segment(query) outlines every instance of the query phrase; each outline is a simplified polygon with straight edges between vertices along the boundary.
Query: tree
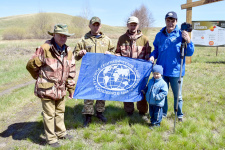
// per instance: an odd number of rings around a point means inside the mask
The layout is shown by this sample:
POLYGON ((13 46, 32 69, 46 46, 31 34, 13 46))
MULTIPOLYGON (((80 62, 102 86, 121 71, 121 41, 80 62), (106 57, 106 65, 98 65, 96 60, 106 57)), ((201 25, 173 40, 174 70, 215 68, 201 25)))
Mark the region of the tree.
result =
POLYGON ((48 38, 51 36, 47 34, 47 31, 53 31, 51 30, 52 28, 52 20, 51 16, 46 13, 42 12, 41 12, 37 14, 34 19, 34 22, 31 27, 31 33, 32 33, 34 38, 40 38, 40 39, 44 38, 48 38))
POLYGON ((141 30, 145 30, 147 31, 149 27, 152 27, 155 20, 154 19, 152 14, 149 10, 145 5, 141 5, 140 8, 135 9, 131 14, 131 16, 136 16, 139 20, 140 24, 139 25, 139 29, 141 30))

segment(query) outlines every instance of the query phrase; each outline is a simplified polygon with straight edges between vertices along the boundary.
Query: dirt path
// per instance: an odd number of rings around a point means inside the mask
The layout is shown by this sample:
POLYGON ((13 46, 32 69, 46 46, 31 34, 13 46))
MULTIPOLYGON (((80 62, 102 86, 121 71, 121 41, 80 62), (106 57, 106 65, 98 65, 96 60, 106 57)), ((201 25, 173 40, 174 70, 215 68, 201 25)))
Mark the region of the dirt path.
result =
MULTIPOLYGON (((15 112, 17 113, 12 116, 9 116, 8 118, 1 120, 0 121, 2 127, 3 127, 1 132, 0 130, 0 149, 12 149, 16 146, 20 145, 22 139, 26 139, 28 134, 32 129, 32 128, 35 124, 35 119, 36 121, 38 116, 39 118, 42 109, 40 101, 37 99, 36 101, 30 102, 28 103, 19 110, 21 111, 15 112)), ((12 92, 12 91, 35 83, 35 80, 31 80, 31 81, 21 84, 0 92, 0 97, 4 95, 4 94, 8 94, 12 92)))
MULTIPOLYGON (((34 137, 30 135, 35 126, 38 126, 38 118, 40 119, 42 108, 40 100, 38 98, 35 101, 27 103, 22 109, 11 116, 9 116, 6 120, 2 119, 1 118, 0 123, 2 127, 2 130, 0 130, 0 149, 8 150, 9 149, 14 149, 15 147, 19 148, 20 146, 24 146, 28 148, 34 146, 39 148, 37 149, 42 149, 45 144, 45 139, 39 135, 38 135, 37 139, 31 139, 32 141, 32 145, 31 142, 26 139, 28 138, 32 138, 34 137), (23 142, 20 141, 23 140, 23 142)), ((35 83, 35 80, 31 80, 31 81, 21 84, 0 92, 0 97, 4 95, 4 94, 8 94, 12 92, 12 91, 35 83)), ((76 67, 76 76, 75 81, 77 81, 79 75, 79 71, 80 67, 76 67)), ((43 128, 40 130, 44 132, 43 128)))
POLYGON ((27 137, 28 139, 29 134, 32 130, 33 127, 37 125, 36 119, 40 116, 42 108, 41 109, 41 104, 39 100, 36 100, 36 101, 26 104, 20 111, 15 114, 15 117, 10 117, 5 120, 4 121, 3 125, 4 125, 3 131, 1 131, 0 136, 0 149, 11 149, 15 148, 16 145, 17 147, 20 145, 21 145, 21 140, 26 140, 27 137))
POLYGON ((0 97, 5 94, 7 94, 13 91, 14 90, 18 89, 31 84, 35 83, 35 80, 31 80, 31 81, 18 85, 17 85, 13 87, 8 89, 1 92, 0 93, 0 97))

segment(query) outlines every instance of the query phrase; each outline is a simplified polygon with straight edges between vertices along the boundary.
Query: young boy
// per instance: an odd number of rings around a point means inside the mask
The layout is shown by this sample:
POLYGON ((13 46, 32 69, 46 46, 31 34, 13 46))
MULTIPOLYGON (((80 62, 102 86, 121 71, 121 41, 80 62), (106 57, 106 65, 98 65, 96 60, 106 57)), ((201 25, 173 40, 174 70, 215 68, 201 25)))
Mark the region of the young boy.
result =
POLYGON ((154 65, 153 68, 152 73, 153 71, 153 78, 149 80, 148 87, 146 95, 146 99, 149 104, 149 111, 151 124, 150 128, 152 128, 154 126, 160 126, 160 122, 162 121, 162 107, 164 106, 165 100, 166 95, 167 97, 168 91, 168 87, 166 83, 163 79, 162 77, 163 73, 163 69, 162 66, 158 65, 154 65))

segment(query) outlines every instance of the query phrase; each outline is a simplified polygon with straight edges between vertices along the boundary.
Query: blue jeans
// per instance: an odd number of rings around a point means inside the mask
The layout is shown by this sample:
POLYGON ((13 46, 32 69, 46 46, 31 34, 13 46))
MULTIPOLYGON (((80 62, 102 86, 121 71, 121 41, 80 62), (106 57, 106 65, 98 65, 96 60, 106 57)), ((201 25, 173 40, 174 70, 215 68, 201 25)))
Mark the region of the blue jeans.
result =
MULTIPOLYGON (((167 83, 169 89, 169 84, 170 82, 170 86, 171 86, 174 98, 174 113, 175 111, 177 100, 178 90, 179 86, 178 81, 179 81, 179 77, 173 77, 163 76, 164 81, 167 83)), ((181 86, 179 96, 178 102, 178 106, 177 117, 179 118, 183 118, 182 107, 183 106, 182 93, 183 77, 181 79, 181 86)), ((168 106, 168 100, 166 95, 165 102, 163 109, 163 116, 167 116, 168 106)))
POLYGON ((151 125, 156 126, 160 126, 160 122, 162 121, 162 111, 163 113, 162 107, 161 107, 154 105, 149 105, 149 112, 151 119, 150 117, 151 125))

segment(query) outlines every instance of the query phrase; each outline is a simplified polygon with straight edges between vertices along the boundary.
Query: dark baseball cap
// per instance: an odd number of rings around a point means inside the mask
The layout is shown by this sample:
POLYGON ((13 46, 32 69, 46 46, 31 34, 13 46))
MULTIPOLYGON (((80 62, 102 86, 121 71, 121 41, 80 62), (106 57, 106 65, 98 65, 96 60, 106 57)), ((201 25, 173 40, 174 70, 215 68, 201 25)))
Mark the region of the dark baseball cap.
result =
POLYGON ((98 23, 101 24, 101 21, 99 17, 93 16, 95 17, 92 17, 89 23, 90 24, 98 23))
POLYGON ((172 18, 177 19, 177 15, 176 12, 172 11, 170 12, 168 12, 165 17, 165 19, 168 18, 172 18))

